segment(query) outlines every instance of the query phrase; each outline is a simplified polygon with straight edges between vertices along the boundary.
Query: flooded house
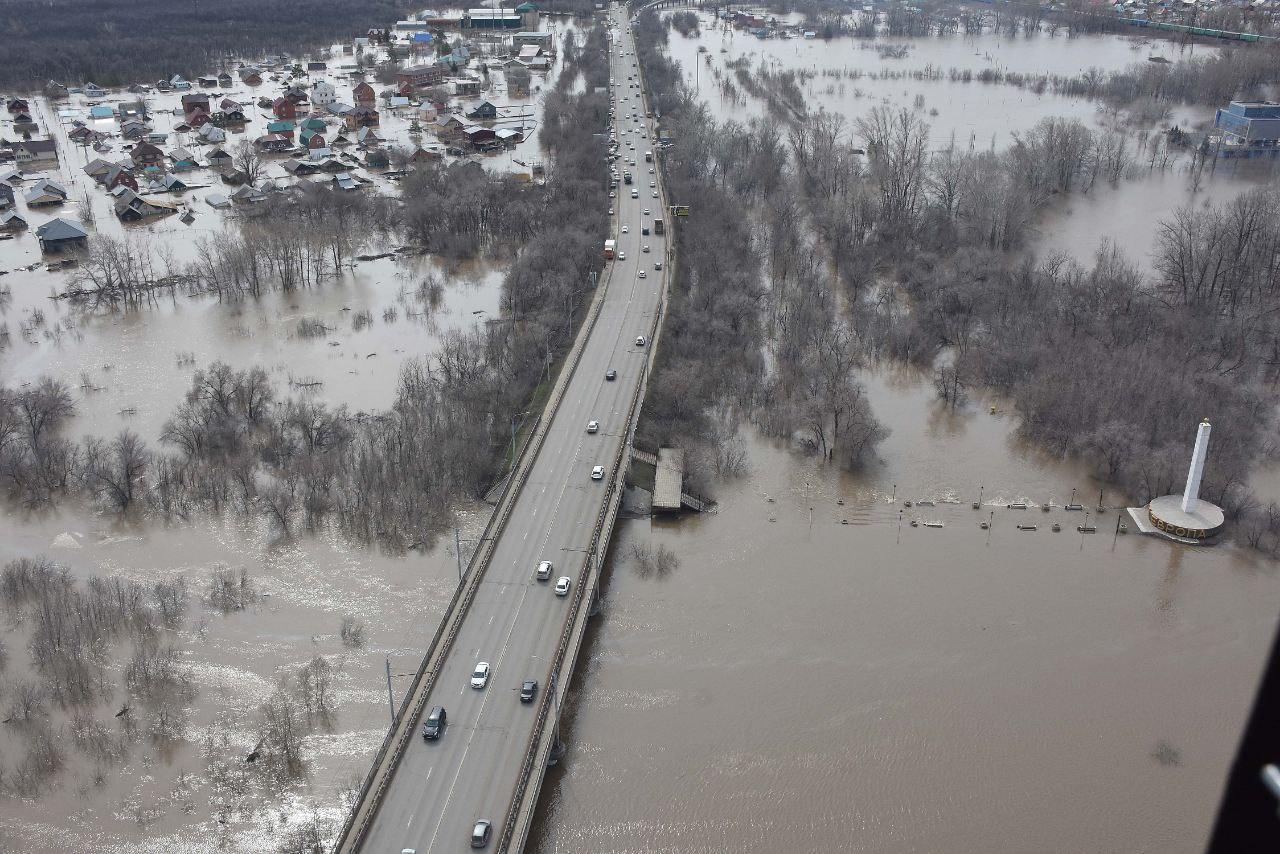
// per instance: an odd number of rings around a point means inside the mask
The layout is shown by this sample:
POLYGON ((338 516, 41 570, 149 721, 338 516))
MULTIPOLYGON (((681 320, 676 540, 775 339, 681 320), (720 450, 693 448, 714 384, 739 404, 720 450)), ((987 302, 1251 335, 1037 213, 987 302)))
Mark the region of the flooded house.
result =
POLYGON ((135 146, 130 155, 134 167, 145 169, 149 167, 162 168, 165 162, 165 157, 161 149, 152 144, 143 142, 135 146))
POLYGON ((28 169, 37 169, 58 165, 58 155, 56 141, 49 139, 40 140, 25 140, 14 143, 13 147, 14 155, 14 161, 19 168, 28 169))
POLYGON ((356 129, 377 126, 380 122, 379 112, 371 106, 363 105, 358 105, 343 116, 347 129, 356 129))
POLYGON ((36 233, 43 252, 50 253, 56 253, 76 250, 87 245, 87 232, 79 222, 63 218, 55 218, 37 228, 36 233))
POLYGON ((443 82, 445 70, 441 64, 433 63, 421 64, 402 69, 397 74, 397 82, 420 88, 438 85, 443 82))

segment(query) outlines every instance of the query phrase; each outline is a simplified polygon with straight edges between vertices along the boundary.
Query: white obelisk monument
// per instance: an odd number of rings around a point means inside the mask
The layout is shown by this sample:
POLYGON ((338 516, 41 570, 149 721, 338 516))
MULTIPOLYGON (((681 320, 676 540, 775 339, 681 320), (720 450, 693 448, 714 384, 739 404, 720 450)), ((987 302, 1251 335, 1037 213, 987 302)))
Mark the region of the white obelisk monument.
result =
POLYGON ((1213 503, 1200 498, 1199 494, 1211 431, 1209 420, 1205 418, 1198 427, 1185 488, 1182 495, 1167 495, 1152 500, 1147 507, 1144 519, 1139 508, 1131 508, 1131 515, 1144 532, 1158 534, 1183 542, 1203 542, 1216 536, 1222 530, 1225 518, 1223 511, 1213 503))
POLYGON ((1192 455, 1189 472, 1181 504, 1181 508, 1184 513, 1193 512, 1197 501, 1211 430, 1211 425, 1206 417, 1199 425, 1192 455))

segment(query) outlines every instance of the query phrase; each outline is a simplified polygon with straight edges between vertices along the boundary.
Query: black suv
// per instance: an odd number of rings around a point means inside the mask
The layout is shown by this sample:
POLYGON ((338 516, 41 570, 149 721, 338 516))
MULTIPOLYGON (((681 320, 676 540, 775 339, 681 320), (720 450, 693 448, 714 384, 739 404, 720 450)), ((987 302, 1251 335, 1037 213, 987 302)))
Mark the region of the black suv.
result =
POLYGON ((536 695, 538 684, 536 680, 525 680, 522 685, 520 692, 520 701, 523 703, 532 703, 536 695))
POLYGON ((438 739, 445 728, 447 717, 444 707, 437 705, 432 708, 424 725, 423 730, 423 735, 424 739, 431 740, 438 739))

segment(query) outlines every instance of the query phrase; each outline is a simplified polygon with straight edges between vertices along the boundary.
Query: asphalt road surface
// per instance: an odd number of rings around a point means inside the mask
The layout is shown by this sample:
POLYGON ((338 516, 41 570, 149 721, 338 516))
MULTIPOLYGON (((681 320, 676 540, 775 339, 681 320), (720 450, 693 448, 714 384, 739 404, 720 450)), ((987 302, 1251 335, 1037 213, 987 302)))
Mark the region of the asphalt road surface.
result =
POLYGON ((521 704, 518 690, 525 679, 537 679, 539 695, 548 688, 550 662, 569 615, 570 598, 554 596, 553 587, 560 575, 578 576, 595 521, 607 496, 606 481, 591 480, 592 467, 610 465, 627 433, 627 408, 638 384, 665 270, 655 274, 653 261, 664 257, 666 236, 640 233, 662 211, 649 182, 657 180, 643 154, 654 147, 639 88, 628 86, 637 79, 633 40, 625 13, 616 13, 611 52, 616 131, 621 139, 619 174, 630 168, 636 183, 618 186, 612 232, 626 260, 615 260, 602 310, 526 483, 501 534, 486 573, 423 712, 442 704, 447 710, 447 726, 439 741, 421 739, 421 720, 415 722, 416 736, 399 763, 362 848, 368 852, 432 852, 469 850, 470 831, 477 819, 490 819, 498 837, 535 723, 536 704, 521 704), (490 683, 483 690, 470 687, 470 674, 479 660, 491 663, 490 683), (542 559, 555 563, 550 581, 535 580, 535 570, 542 559), (599 433, 586 433, 589 420, 599 421, 599 433), (605 381, 608 369, 617 370, 617 381, 605 381), (645 348, 634 343, 641 333, 647 338, 645 348))

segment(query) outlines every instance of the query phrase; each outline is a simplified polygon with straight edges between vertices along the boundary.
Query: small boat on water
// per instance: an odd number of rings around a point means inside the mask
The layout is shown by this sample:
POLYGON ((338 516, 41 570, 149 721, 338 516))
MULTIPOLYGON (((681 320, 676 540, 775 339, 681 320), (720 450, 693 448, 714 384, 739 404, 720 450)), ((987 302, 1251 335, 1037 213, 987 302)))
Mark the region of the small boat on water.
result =
POLYGON ((1014 502, 1006 505, 1007 509, 1021 509, 1025 510, 1028 506, 1026 502, 1014 502))
POLYGON ((1052 526, 1052 530, 1055 532, 1061 532, 1061 525, 1055 521, 1052 526))
POLYGON ((1025 531, 1037 531, 1037 525, 1033 524, 1021 524, 1021 523, 1016 526, 1018 530, 1025 531))
POLYGON ((980 524, 980 528, 985 530, 989 529, 990 525, 988 521, 981 521, 980 524))
POLYGON ((916 502, 917 506, 926 506, 930 507, 935 506, 935 501, 926 499, 916 502))
POLYGON ((941 521, 924 521, 923 523, 924 527, 931 528, 943 528, 945 524, 941 521))
POLYGON ((1097 525, 1080 525, 1076 528, 1079 533, 1097 533, 1097 525))
POLYGON ((1051 504, 1047 502, 1040 504, 1040 509, 1044 512, 1049 512, 1051 509, 1051 504))
POLYGON ((1070 503, 1063 506, 1066 511, 1084 511, 1084 505, 1077 503, 1070 503))

